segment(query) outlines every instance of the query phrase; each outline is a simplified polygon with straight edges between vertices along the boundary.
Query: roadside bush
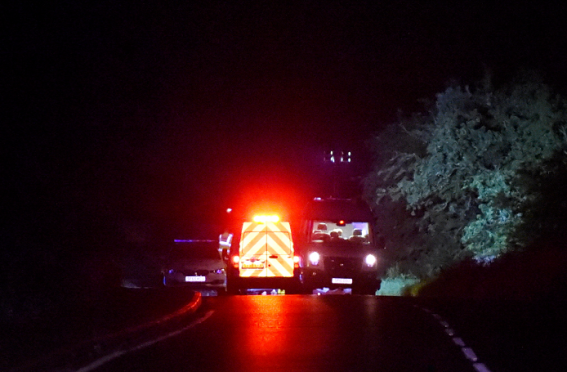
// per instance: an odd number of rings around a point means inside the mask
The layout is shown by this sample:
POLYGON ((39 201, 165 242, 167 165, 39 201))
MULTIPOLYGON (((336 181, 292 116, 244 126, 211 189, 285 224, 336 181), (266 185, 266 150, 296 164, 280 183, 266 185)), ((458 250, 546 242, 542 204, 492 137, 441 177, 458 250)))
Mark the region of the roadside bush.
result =
POLYGON ((382 279, 381 285, 380 289, 377 294, 381 296, 401 296, 406 294, 407 289, 413 286, 421 281, 416 277, 407 275, 400 273, 397 265, 392 266, 394 267, 389 268, 386 274, 382 279))
POLYGON ((499 261, 499 257, 523 248, 547 232, 558 233, 565 226, 567 206, 556 207, 559 201, 563 183, 556 182, 550 191, 549 178, 565 180, 567 157, 567 100, 556 94, 534 74, 524 73, 509 84, 494 87, 489 76, 475 86, 452 86, 436 96, 425 112, 401 118, 377 136, 371 144, 375 152, 374 170, 365 178, 365 195, 377 218, 377 228, 388 250, 395 252, 397 268, 402 275, 429 280, 457 265, 463 270, 471 259, 481 264, 499 261), (551 191, 558 196, 552 199, 545 196, 551 191))
POLYGON ((417 295, 422 296, 466 298, 534 301, 545 299, 553 299, 557 301, 565 301, 564 297, 567 290, 567 273, 565 269, 567 262, 567 251, 564 243, 554 240, 535 243, 520 251, 510 252, 504 255, 489 265, 484 265, 472 260, 467 260, 445 271, 430 283, 420 288, 417 295))

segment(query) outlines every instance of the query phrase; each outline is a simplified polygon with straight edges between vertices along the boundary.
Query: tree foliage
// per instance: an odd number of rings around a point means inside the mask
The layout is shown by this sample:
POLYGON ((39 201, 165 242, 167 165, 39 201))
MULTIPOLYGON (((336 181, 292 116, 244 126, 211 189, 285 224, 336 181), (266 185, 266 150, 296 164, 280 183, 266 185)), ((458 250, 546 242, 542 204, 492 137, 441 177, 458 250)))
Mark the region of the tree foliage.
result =
MULTIPOLYGON (((384 236, 388 248, 397 253, 397 266, 402 272, 424 277, 433 276, 442 268, 468 257, 488 261, 508 251, 525 245, 533 237, 520 230, 521 225, 525 227, 526 215, 537 215, 531 212, 542 190, 526 180, 525 174, 535 174, 552 158, 566 156, 563 152, 567 137, 567 112, 564 98, 552 94, 549 87, 532 74, 525 74, 513 82, 497 88, 492 85, 488 77, 475 88, 452 86, 438 95, 426 114, 417 114, 409 118, 401 118, 375 139, 371 144, 376 154, 375 167, 365 180, 366 194, 378 217, 378 228, 384 236)), ((555 171, 561 172, 561 167, 554 167, 555 171)), ((539 172, 536 178, 544 176, 539 172)))

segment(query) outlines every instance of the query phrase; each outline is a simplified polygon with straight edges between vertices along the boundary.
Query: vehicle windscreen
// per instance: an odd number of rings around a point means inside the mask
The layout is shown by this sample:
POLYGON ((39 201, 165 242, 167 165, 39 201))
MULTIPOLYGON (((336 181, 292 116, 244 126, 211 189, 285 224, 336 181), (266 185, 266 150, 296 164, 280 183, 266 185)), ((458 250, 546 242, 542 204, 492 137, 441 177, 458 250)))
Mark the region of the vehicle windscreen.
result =
POLYGON ((219 242, 184 242, 180 243, 175 243, 175 244, 170 254, 170 260, 180 260, 203 259, 211 259, 220 260, 220 255, 218 250, 219 242))
POLYGON ((365 243, 371 243, 372 241, 368 222, 350 222, 342 223, 335 221, 315 220, 313 223, 313 229, 311 233, 311 242, 342 242, 365 243))

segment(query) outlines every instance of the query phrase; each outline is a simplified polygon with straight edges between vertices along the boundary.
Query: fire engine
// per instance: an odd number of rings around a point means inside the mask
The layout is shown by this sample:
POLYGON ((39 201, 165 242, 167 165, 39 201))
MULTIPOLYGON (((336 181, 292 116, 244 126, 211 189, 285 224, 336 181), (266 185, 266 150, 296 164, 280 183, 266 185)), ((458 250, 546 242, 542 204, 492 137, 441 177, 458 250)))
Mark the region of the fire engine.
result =
POLYGON ((295 255, 291 226, 289 222, 280 220, 280 216, 273 214, 262 214, 242 223, 240 233, 232 243, 230 256, 229 289, 233 293, 238 292, 243 293, 250 289, 254 289, 279 294, 294 291, 299 282, 299 257, 295 255))

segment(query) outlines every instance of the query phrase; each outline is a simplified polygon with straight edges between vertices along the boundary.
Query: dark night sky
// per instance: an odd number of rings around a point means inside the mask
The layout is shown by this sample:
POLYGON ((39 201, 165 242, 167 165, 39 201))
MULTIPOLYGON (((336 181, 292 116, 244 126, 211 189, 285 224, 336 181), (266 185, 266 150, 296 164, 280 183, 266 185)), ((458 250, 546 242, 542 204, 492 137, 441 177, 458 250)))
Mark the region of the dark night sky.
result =
POLYGON ((33 225, 51 219, 52 214, 78 213, 87 208, 118 216, 178 221, 205 210, 216 210, 258 194, 297 199, 320 193, 322 150, 332 148, 353 149, 359 155, 366 139, 396 117, 398 108, 408 112, 419 108, 418 99, 442 91, 450 79, 472 82, 488 67, 500 78, 505 78, 521 67, 539 69, 549 82, 564 90, 567 76, 564 71, 567 42, 564 34, 565 6, 536 2, 526 7, 468 1, 445 3, 398 1, 201 2, 143 1, 57 1, 50 4, 22 2, 2 6, 2 58, 6 63, 2 76, 6 147, 9 161, 6 185, 15 220, 33 225))

